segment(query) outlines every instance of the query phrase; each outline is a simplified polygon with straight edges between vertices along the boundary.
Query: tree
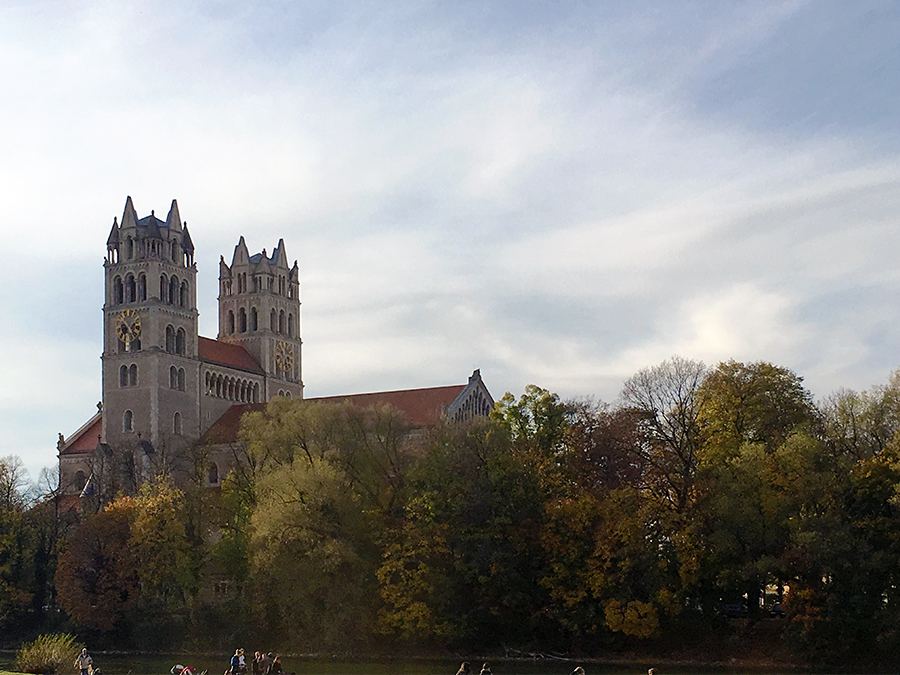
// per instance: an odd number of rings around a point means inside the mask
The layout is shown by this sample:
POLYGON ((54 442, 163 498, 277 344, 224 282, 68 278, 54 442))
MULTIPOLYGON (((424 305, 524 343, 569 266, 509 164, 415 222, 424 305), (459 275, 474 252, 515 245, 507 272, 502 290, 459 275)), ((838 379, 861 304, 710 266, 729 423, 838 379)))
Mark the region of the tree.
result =
POLYGON ((770 452, 783 443, 791 434, 800 429, 812 430, 818 418, 811 394, 802 384, 802 379, 791 370, 763 361, 747 364, 731 360, 721 363, 707 375, 698 390, 699 410, 699 422, 703 433, 704 453, 709 454, 718 452, 727 454, 737 452, 743 444, 762 444, 770 452))
POLYGON ((698 460, 697 455, 700 446, 698 389, 707 372, 706 366, 701 362, 675 356, 659 365, 639 371, 625 382, 620 396, 623 406, 632 408, 639 417, 643 443, 640 449, 641 459, 645 466, 646 489, 676 512, 682 513, 690 503, 698 460))
POLYGON ((69 537, 60 556, 56 577, 59 603, 66 612, 79 623, 106 631, 116 627, 130 625, 131 611, 138 604, 140 597, 140 561, 131 543, 131 525, 136 517, 137 507, 134 498, 122 497, 86 519, 69 537))

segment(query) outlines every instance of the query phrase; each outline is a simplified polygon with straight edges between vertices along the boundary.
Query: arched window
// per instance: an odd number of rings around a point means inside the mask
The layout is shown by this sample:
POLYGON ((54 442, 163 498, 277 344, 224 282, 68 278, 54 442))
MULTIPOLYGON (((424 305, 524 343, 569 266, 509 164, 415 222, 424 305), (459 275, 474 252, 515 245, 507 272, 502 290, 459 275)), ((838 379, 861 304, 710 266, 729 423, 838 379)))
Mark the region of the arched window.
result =
POLYGON ((241 308, 239 311, 239 329, 241 333, 247 332, 247 315, 245 309, 241 308))
POLYGON ((133 412, 130 410, 126 410, 123 415, 123 432, 132 432, 134 429, 134 425, 133 412))
POLYGON ((171 389, 177 389, 177 370, 175 366, 171 366, 169 375, 170 377, 170 385, 169 385, 171 389))
POLYGON ((135 279, 133 275, 129 274, 125 280, 125 290, 126 302, 131 303, 136 302, 136 284, 135 279))
POLYGON ((227 328, 228 334, 234 334, 235 330, 235 321, 234 312, 231 310, 229 310, 227 319, 228 323, 228 327, 227 328))
POLYGON ((186 349, 185 340, 186 342, 186 334, 183 328, 178 328, 176 334, 175 350, 177 354, 181 355, 185 355, 186 349))
POLYGON ((167 325, 166 330, 166 336, 165 351, 168 353, 175 353, 175 328, 171 325, 167 325))
POLYGON ((258 383, 255 383, 253 389, 253 401, 251 401, 255 403, 259 402, 259 387, 258 383))
POLYGON ((258 330, 257 309, 253 306, 250 311, 250 331, 254 332, 258 330))
POLYGON ((137 301, 142 302, 146 301, 147 297, 147 287, 146 274, 140 274, 138 279, 137 294, 137 301))
POLYGON ((277 315, 275 309, 272 308, 270 318, 270 330, 273 332, 277 332, 277 315))
POLYGON ((288 335, 293 338, 294 333, 294 329, 293 322, 294 324, 293 315, 289 313, 288 318, 288 335))
POLYGON ((173 433, 176 435, 182 435, 182 416, 180 412, 175 412, 173 418, 173 433))
POLYGON ((219 473, 217 464, 215 462, 211 462, 208 467, 208 473, 207 477, 209 485, 219 485, 219 473))
POLYGON ((180 288, 180 294, 179 303, 181 307, 185 307, 189 304, 188 297, 188 286, 186 281, 182 281, 180 288))
POLYGON ((137 386, 137 364, 132 364, 128 370, 128 378, 129 386, 137 386))
POLYGON ((87 480, 84 472, 80 470, 76 472, 73 478, 73 487, 79 492, 83 490, 87 480))
POLYGON ((174 262, 178 262, 178 252, 177 241, 172 240, 171 245, 171 255, 174 262))
POLYGON ((176 276, 172 276, 169 282, 169 296, 168 303, 174 305, 178 304, 179 283, 176 276))
POLYGON ((126 365, 122 365, 119 370, 119 384, 120 388, 127 387, 128 385, 128 368, 126 365))
POLYGON ((133 239, 129 236, 126 240, 126 255, 127 259, 132 259, 134 254, 134 244, 133 239))
POLYGON ((124 292, 123 283, 121 277, 116 276, 113 283, 113 303, 117 305, 124 303, 124 292))
POLYGON ((164 274, 160 276, 160 290, 159 297, 161 302, 166 303, 168 300, 168 281, 167 276, 164 274))
POLYGON ((221 375, 216 377, 215 387, 216 397, 222 398, 222 379, 221 375))
POLYGON ((177 383, 179 391, 185 391, 185 369, 181 367, 178 371, 177 383))
POLYGON ((285 394, 284 394, 286 398, 291 399, 292 397, 291 392, 289 391, 285 391, 285 394))
POLYGON ((205 392, 208 396, 212 391, 212 384, 210 372, 206 372, 205 377, 205 392))
POLYGON ((278 332, 283 335, 285 326, 285 314, 283 310, 279 313, 278 332))

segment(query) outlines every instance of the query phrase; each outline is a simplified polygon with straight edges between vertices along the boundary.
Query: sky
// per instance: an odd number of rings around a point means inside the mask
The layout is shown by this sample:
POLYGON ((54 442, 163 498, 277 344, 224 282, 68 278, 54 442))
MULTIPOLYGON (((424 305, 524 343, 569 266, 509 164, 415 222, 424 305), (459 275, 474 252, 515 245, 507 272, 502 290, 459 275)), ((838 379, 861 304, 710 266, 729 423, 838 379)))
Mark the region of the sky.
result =
POLYGON ((0 0, 0 263, 8 281, 0 296, 0 428, 0 456, 18 455, 33 477, 56 462, 56 435, 74 433, 94 412, 100 399, 104 242, 130 194, 139 216, 164 215, 175 198, 196 246, 200 335, 216 337, 218 256, 229 262, 241 234, 253 254, 285 240, 287 255, 300 264, 304 379, 307 397, 464 383, 476 367, 495 398, 535 383, 560 395, 614 401, 628 376, 676 355, 714 365, 723 360, 768 361, 795 371, 818 400, 841 388, 861 390, 883 383, 900 364, 900 151, 900 4, 893 2, 466 1, 52 2, 0 0))

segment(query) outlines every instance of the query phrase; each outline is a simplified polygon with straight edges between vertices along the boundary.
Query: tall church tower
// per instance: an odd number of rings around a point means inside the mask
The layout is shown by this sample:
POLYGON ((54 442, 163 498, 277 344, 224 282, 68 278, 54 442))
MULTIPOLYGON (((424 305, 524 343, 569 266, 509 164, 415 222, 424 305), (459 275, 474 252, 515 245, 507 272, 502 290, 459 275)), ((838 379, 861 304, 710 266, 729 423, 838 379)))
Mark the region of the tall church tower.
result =
POLYGON ((107 243, 107 256, 105 262, 104 344, 102 357, 103 397, 102 436, 111 453, 127 454, 138 471, 149 462, 148 455, 185 447, 200 435, 199 402, 198 320, 194 248, 186 224, 181 221, 177 204, 174 199, 164 222, 153 214, 139 219, 129 196, 120 222, 114 221, 107 243))
POLYGON ((301 361, 299 270, 296 260, 290 268, 283 239, 278 244, 269 257, 265 251, 250 256, 243 236, 235 248, 231 265, 226 264, 224 257, 220 259, 219 296, 219 341, 241 346, 255 358, 267 375, 263 401, 280 394, 302 399, 303 391, 301 361))

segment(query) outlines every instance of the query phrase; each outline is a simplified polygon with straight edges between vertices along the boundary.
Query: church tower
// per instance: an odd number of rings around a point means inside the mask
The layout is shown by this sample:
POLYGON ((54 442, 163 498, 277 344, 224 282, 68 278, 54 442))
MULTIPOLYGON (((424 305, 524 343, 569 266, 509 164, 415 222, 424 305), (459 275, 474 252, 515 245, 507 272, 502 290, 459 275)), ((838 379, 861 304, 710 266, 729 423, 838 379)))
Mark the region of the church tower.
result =
POLYGON ((123 464, 133 464, 139 475, 150 460, 150 456, 185 447, 200 435, 199 402, 198 319, 194 249, 186 223, 181 221, 177 204, 174 199, 164 222, 154 214, 139 219, 129 196, 120 222, 114 221, 107 243, 107 256, 105 262, 104 344, 102 357, 103 389, 102 436, 110 454, 126 455, 135 461, 122 460, 123 464))
POLYGON ((303 393, 301 361, 299 270, 296 260, 290 268, 283 239, 278 244, 269 257, 265 251, 250 256, 243 236, 235 248, 231 265, 226 264, 223 256, 220 260, 219 295, 219 341, 241 346, 255 358, 267 375, 263 401, 279 394, 302 399, 303 393))

